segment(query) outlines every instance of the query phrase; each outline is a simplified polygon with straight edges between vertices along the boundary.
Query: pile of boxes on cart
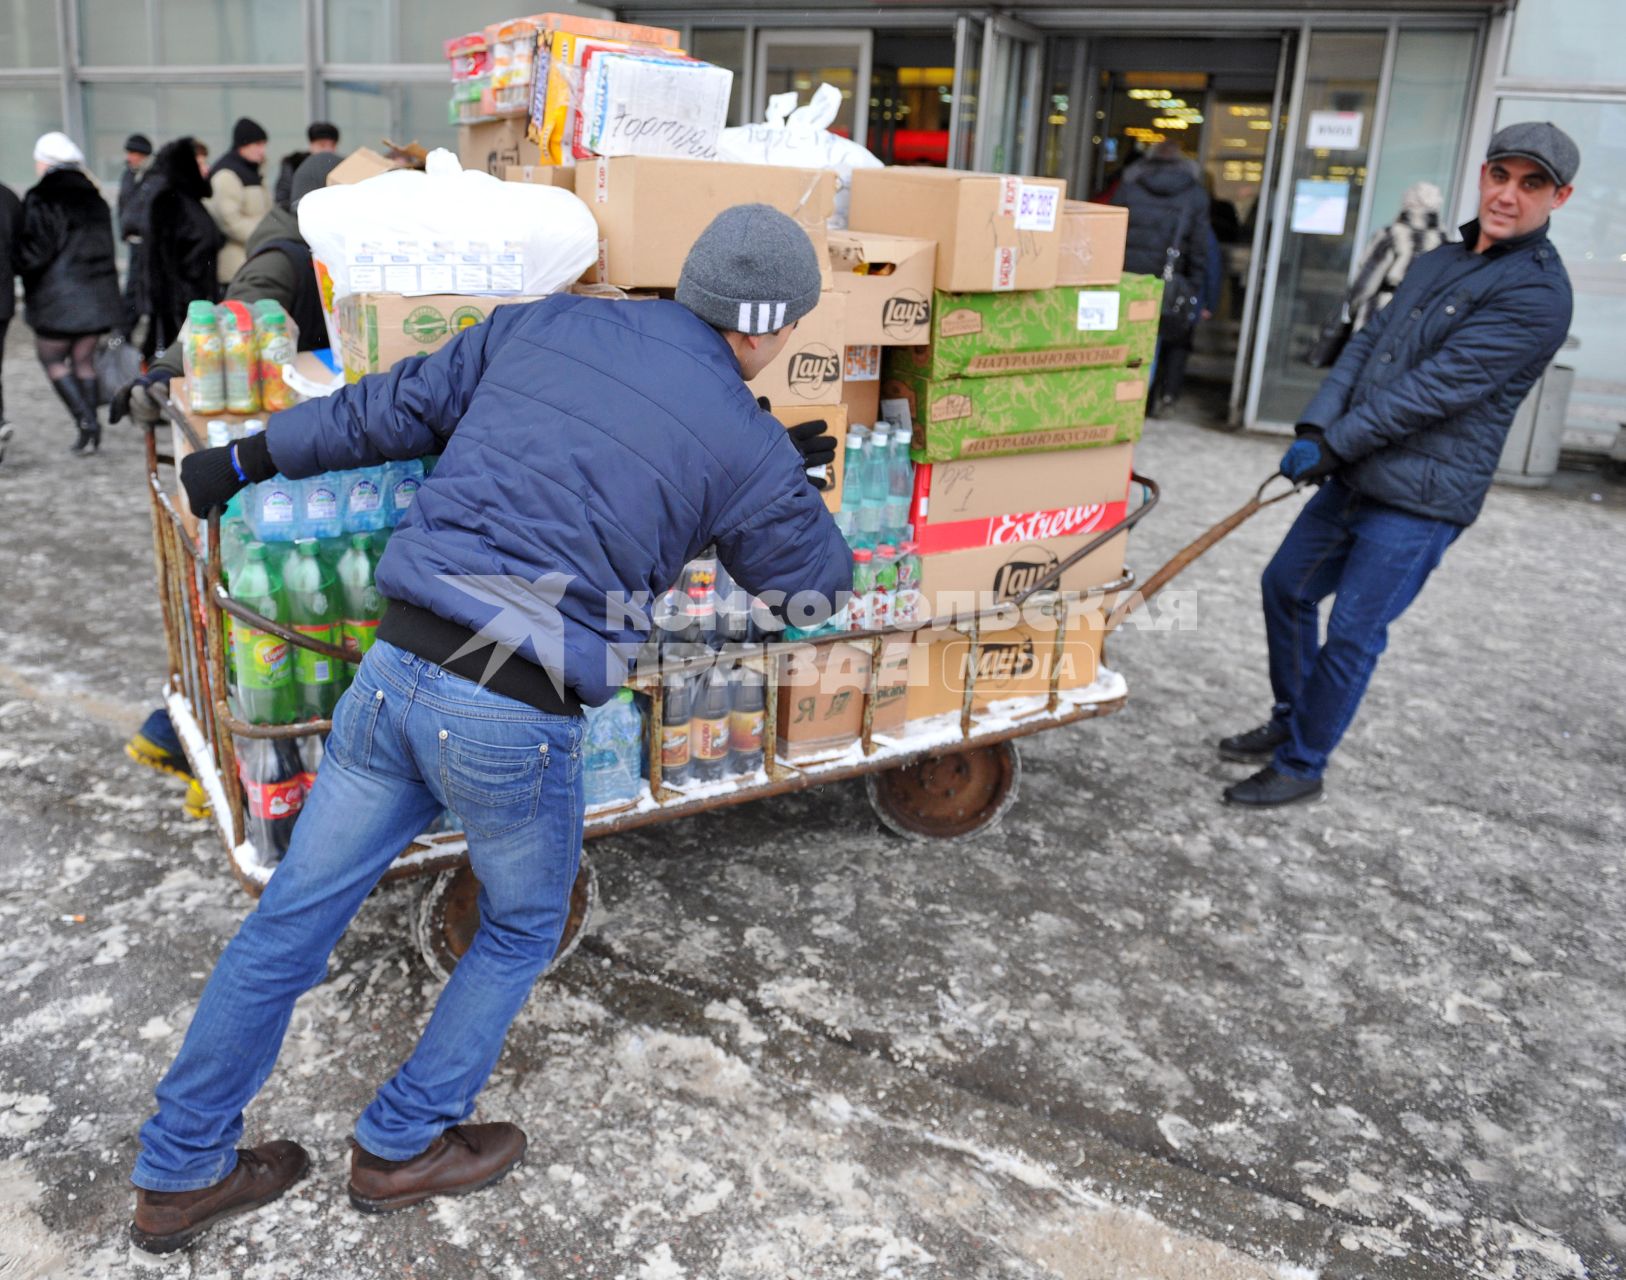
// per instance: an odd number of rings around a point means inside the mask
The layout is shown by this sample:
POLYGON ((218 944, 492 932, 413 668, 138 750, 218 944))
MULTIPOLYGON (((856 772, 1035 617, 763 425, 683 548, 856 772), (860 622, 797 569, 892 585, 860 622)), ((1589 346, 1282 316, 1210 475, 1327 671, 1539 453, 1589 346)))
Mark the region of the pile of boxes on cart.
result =
MULTIPOLYGON (((961 710, 967 678, 968 638, 941 623, 1011 599, 1125 513, 1158 324, 1161 280, 1122 274, 1126 211, 1067 200, 1061 180, 915 168, 820 169, 720 161, 730 73, 684 55, 676 31, 547 13, 499 24, 447 43, 461 165, 510 181, 568 189, 587 207, 596 230, 596 253, 575 287, 653 297, 674 289, 687 249, 718 211, 741 202, 766 202, 804 226, 825 268, 825 290, 778 360, 749 385, 786 425, 822 417, 838 440, 825 501, 864 560, 893 567, 879 589, 919 591, 914 602, 890 618, 934 623, 914 640, 889 641, 882 653, 873 730, 897 735, 907 722, 961 710)), ((332 321, 349 381, 435 349, 498 303, 521 296, 518 288, 440 294, 355 287, 333 303, 332 321)), ((837 643, 787 667, 777 712, 779 756, 804 760, 844 750, 859 736, 869 648, 837 643)), ((1090 684, 1097 677, 1103 609, 1075 608, 1063 637, 1032 616, 979 642, 978 703, 1045 693, 1058 660, 1063 690, 1090 684)), ((1119 537, 1068 570, 1058 587, 1080 593, 1122 578, 1124 541, 1119 537)), ((338 181, 386 166, 360 153, 338 181)), ((860 595, 858 621, 885 620, 860 595)))

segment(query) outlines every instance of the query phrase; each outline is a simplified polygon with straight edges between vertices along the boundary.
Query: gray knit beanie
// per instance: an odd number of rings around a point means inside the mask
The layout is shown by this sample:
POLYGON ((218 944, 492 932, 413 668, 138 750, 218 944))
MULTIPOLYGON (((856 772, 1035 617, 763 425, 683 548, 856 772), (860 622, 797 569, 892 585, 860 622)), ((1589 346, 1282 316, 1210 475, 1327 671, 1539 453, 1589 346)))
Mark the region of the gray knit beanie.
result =
POLYGON ((789 216, 763 203, 733 206, 719 214, 699 236, 685 260, 675 294, 675 300, 718 329, 756 335, 775 332, 809 314, 818 304, 822 278, 815 250, 805 230, 789 216))

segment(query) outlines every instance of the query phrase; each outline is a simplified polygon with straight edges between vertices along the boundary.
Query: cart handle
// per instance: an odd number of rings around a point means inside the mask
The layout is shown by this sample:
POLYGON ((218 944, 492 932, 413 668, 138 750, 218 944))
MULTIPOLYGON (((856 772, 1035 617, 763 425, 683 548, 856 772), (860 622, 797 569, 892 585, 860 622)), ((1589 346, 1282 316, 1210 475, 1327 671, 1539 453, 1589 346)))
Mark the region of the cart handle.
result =
POLYGON ((1267 498, 1266 491, 1276 479, 1289 479, 1278 470, 1270 475, 1244 505, 1214 525, 1180 551, 1150 576, 1143 587, 1123 597, 1106 617, 1105 628, 1109 632, 1114 629, 1131 613, 1142 606, 1191 564, 1260 510, 1293 496, 1305 487, 1303 482, 1290 482, 1286 490, 1267 498))
POLYGON ((1157 505, 1161 497, 1161 490, 1156 480, 1132 471, 1131 482, 1140 484, 1148 493, 1143 504, 1116 524, 1101 532, 1054 567, 1043 577, 1018 596, 1010 605, 1018 610, 1035 594, 1053 589, 1067 571, 1113 538, 1131 529, 1149 514, 1157 505))

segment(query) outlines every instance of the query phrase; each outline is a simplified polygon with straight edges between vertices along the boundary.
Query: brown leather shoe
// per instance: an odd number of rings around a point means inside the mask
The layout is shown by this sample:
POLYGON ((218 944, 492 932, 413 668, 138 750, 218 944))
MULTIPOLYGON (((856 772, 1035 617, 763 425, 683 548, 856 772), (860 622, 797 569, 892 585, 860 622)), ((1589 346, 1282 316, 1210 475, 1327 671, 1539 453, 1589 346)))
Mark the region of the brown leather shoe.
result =
POLYGON ((421 1154, 404 1161, 389 1161, 369 1153, 357 1143, 352 1148, 349 1196, 352 1205, 362 1212, 380 1214, 403 1209, 438 1195, 464 1195, 498 1183, 523 1158, 527 1144, 526 1134, 515 1124, 497 1123, 452 1125, 421 1154))
POLYGON ((135 1215, 130 1227, 130 1239, 139 1248, 151 1254, 166 1254, 185 1248, 214 1224, 273 1202, 303 1176, 309 1168, 309 1154, 298 1144, 288 1140, 277 1140, 247 1149, 237 1149, 238 1161, 232 1172, 218 1183, 192 1191, 163 1192, 137 1188, 135 1215))

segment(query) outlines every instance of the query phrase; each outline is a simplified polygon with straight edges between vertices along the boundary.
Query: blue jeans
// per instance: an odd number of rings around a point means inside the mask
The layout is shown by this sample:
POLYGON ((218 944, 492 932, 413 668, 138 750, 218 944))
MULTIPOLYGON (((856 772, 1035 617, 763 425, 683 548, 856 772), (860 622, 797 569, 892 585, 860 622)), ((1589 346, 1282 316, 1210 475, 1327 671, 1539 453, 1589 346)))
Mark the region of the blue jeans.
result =
POLYGON ((555 953, 562 932, 582 847, 582 719, 550 715, 482 688, 382 641, 369 651, 337 708, 323 761, 289 847, 255 909, 226 947, 204 990, 179 1055, 157 1089, 158 1111, 140 1130, 141 1151, 131 1180, 148 1190, 181 1191, 213 1185, 232 1171, 245 1108, 270 1074, 298 996, 325 978, 328 954, 394 857, 445 807, 457 813, 467 833, 471 865, 481 885, 477 935, 452 974, 412 1055, 363 1112, 353 1131, 363 1149, 388 1160, 405 1160, 423 1151, 443 1130, 467 1118, 498 1057, 510 1024, 555 953))
POLYGON ((1351 723, 1387 640, 1388 626, 1405 611, 1462 527, 1413 514, 1364 498, 1333 478, 1305 505, 1264 573, 1262 582, 1275 720, 1290 730, 1291 738, 1276 750, 1273 763, 1277 771, 1300 780, 1321 778, 1330 755, 1351 723), (1319 603, 1335 595, 1324 643, 1320 636, 1319 603))

